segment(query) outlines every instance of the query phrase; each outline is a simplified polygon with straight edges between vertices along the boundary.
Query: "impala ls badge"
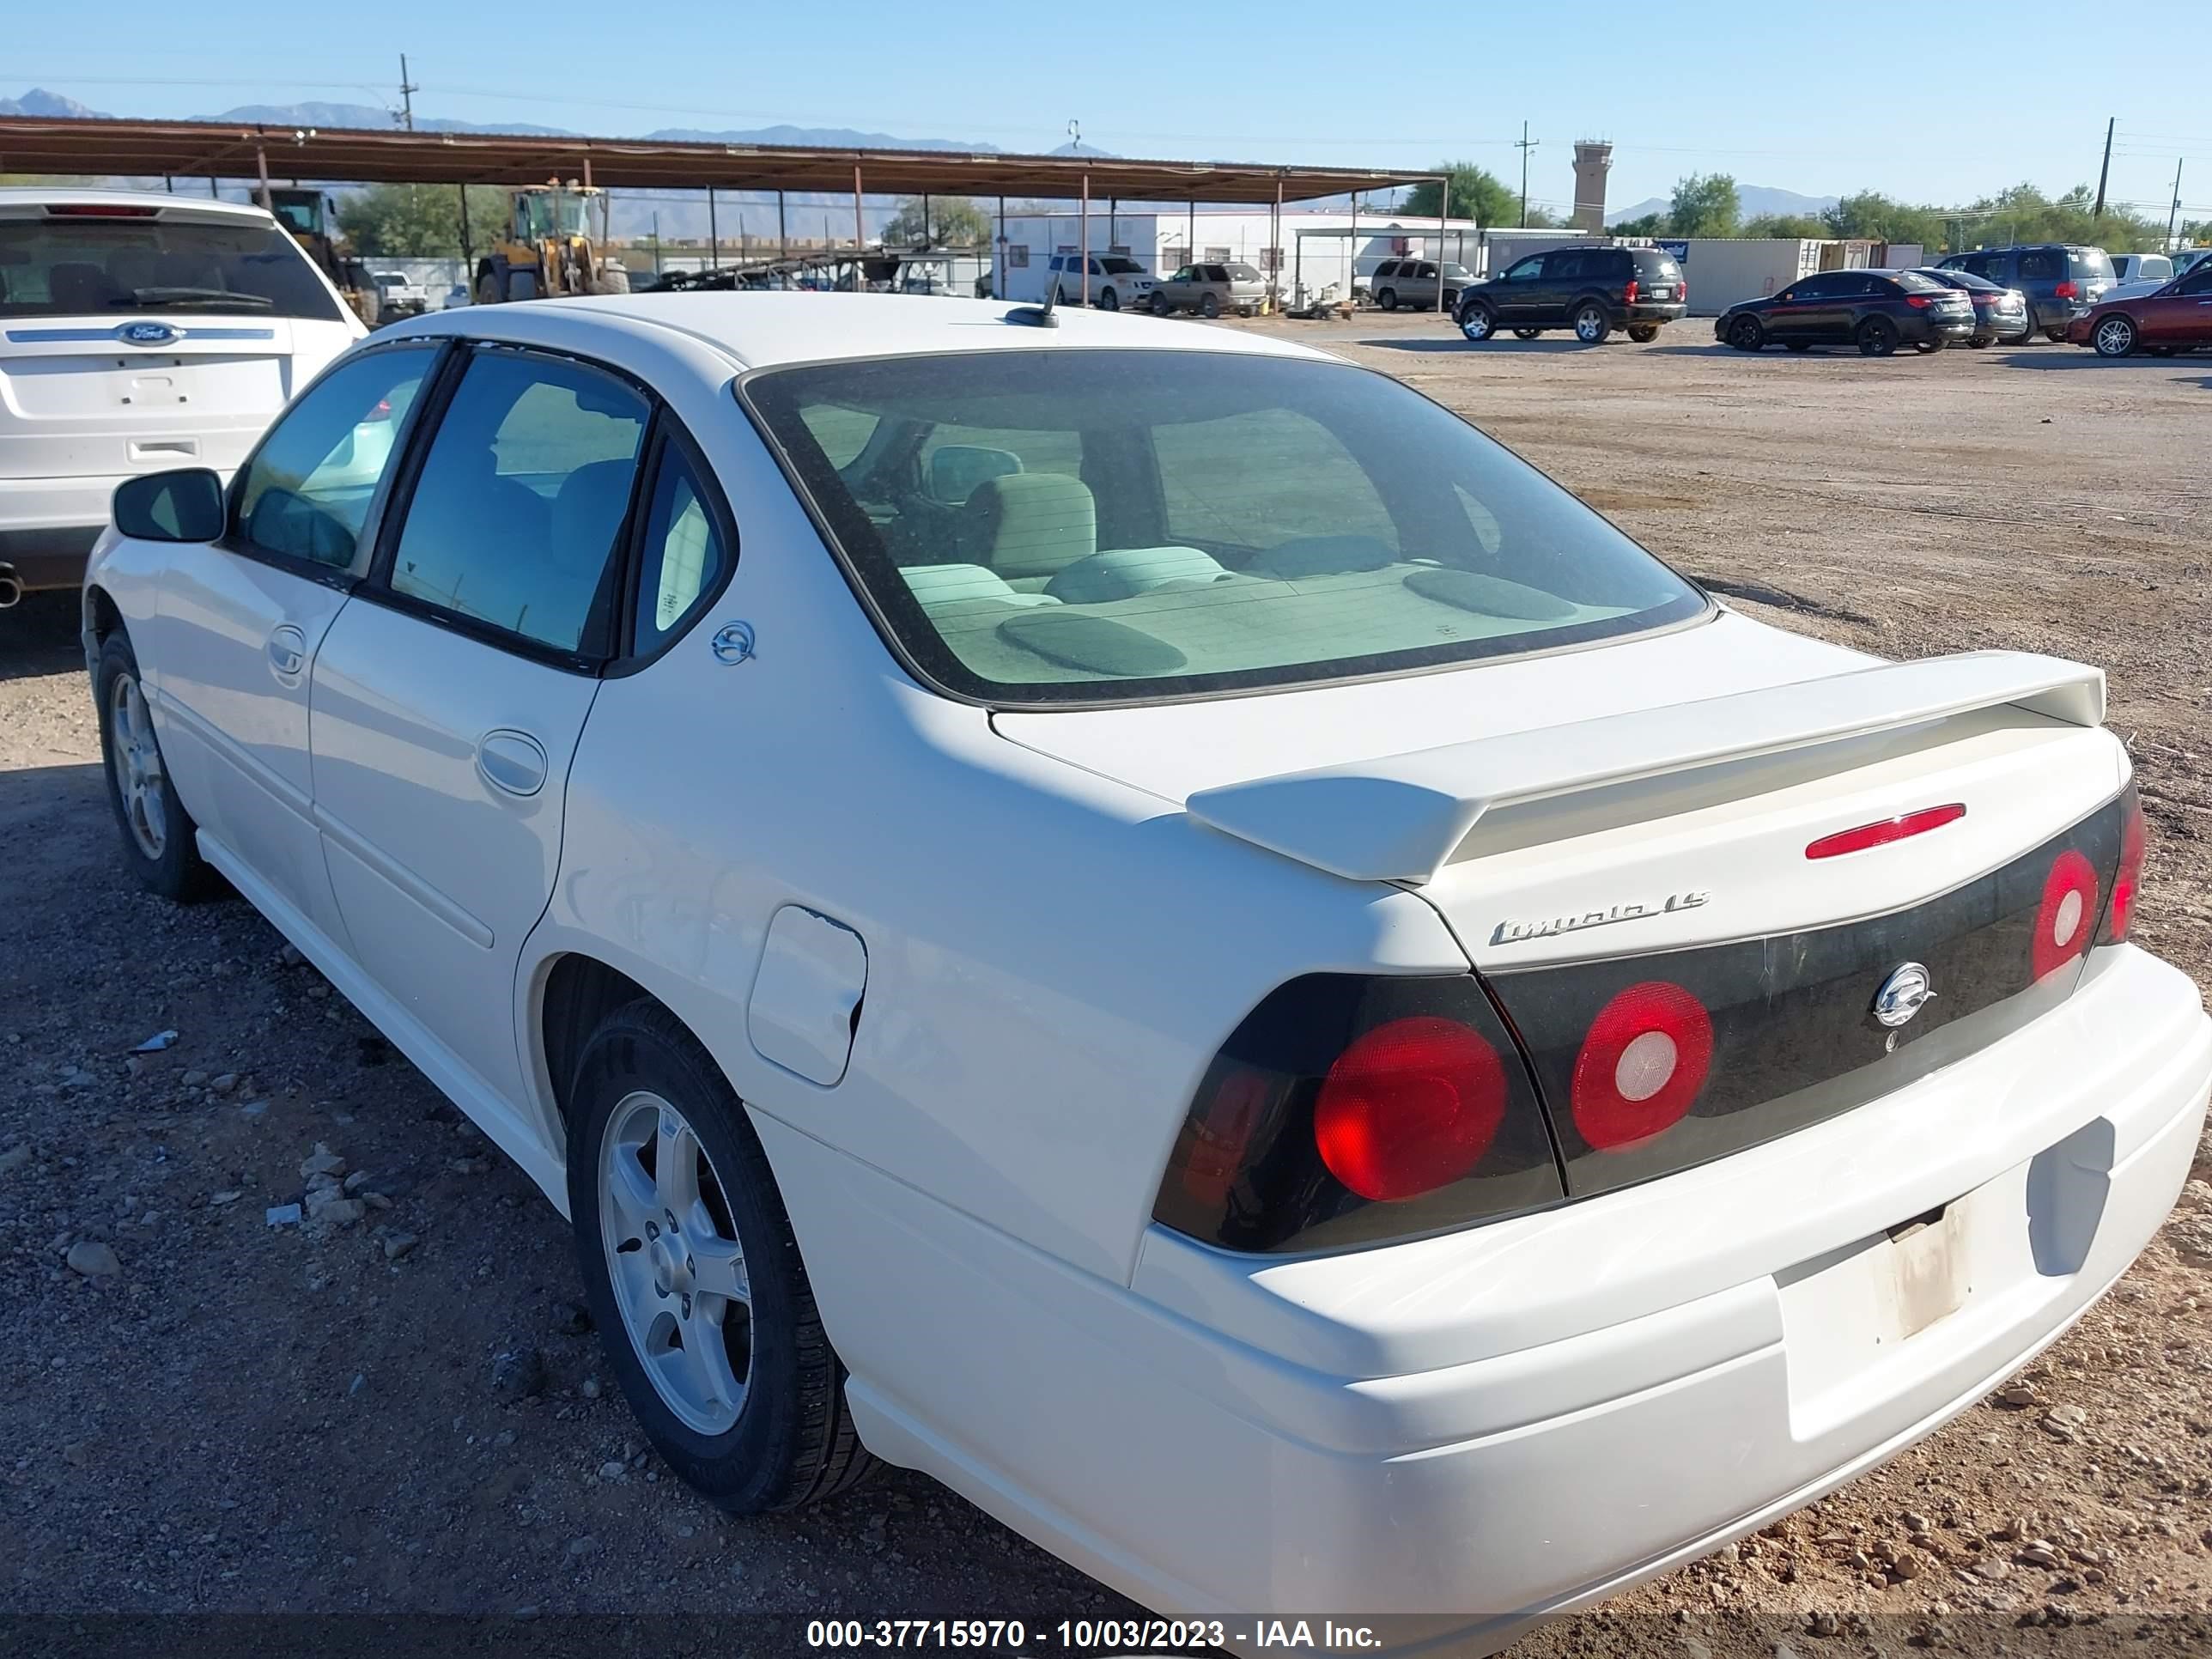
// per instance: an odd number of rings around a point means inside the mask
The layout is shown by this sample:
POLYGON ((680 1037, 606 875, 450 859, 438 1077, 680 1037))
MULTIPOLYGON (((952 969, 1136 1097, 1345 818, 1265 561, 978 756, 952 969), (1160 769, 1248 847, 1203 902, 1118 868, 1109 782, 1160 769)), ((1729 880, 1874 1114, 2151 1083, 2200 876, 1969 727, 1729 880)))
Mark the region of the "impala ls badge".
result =
POLYGON ((1934 996, 1929 970, 1921 963, 1908 962, 1896 968, 1881 984, 1874 999, 1872 1012, 1879 1024, 1893 1030, 1905 1025, 1934 996))
POLYGON ((1709 890, 1688 890, 1648 901, 1623 902, 1579 914, 1534 920, 1500 921, 1492 936, 1492 944, 1516 944, 1608 924, 1650 918, 1704 906, 1712 897, 1709 890))

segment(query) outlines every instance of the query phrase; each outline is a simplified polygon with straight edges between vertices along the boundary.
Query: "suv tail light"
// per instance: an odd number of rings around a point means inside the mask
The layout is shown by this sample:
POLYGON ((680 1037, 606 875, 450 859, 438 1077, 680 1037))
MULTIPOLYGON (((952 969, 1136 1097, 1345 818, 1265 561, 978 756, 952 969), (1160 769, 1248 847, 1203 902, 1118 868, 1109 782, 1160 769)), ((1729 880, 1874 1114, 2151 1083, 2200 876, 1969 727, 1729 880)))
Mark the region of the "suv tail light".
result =
POLYGON ((2118 944, 2127 939, 2138 891, 2147 841, 2147 820, 2135 785, 2131 781, 2124 795, 2121 849, 2109 902, 2098 939, 2099 944, 2118 944))
POLYGON ((2071 301, 2079 297, 2079 287, 2071 279, 2058 282, 2054 289, 2054 298, 2071 301))
POLYGON ((1546 1120, 1511 1036, 1473 975, 1410 978, 1322 974, 1296 979, 1269 995, 1234 1031, 1207 1068, 1171 1154, 1155 1205, 1156 1221, 1206 1243, 1243 1251, 1306 1250, 1411 1237, 1561 1200, 1565 1193, 1546 1120))
POLYGON ((1632 304, 1636 302, 1639 291, 1638 281, 1632 276, 1627 283, 1623 296, 1623 304, 1632 304))

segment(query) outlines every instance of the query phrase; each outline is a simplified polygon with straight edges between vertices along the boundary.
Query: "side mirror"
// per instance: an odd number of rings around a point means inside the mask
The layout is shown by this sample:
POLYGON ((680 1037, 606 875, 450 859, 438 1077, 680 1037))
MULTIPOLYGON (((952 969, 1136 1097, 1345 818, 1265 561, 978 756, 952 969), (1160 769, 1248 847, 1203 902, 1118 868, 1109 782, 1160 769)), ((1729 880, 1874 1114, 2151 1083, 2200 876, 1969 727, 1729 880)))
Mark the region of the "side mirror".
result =
POLYGON ((226 525, 225 490, 218 474, 204 467, 169 471, 129 479, 116 489, 112 501, 112 519, 118 531, 131 539, 170 543, 213 542, 223 534, 226 525))
POLYGON ((948 505, 963 504, 979 486, 992 479, 1023 471, 1021 459, 1011 451, 979 446, 948 445, 936 450, 931 456, 929 486, 932 500, 948 505))

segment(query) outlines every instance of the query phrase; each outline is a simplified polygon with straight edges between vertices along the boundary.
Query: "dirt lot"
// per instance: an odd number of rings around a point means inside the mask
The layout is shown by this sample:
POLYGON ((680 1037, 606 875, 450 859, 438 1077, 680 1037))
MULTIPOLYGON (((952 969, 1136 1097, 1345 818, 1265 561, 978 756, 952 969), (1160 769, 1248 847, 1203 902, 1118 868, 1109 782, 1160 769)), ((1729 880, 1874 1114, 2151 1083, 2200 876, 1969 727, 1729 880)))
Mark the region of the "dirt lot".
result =
MULTIPOLYGON (((29 605, 0 618, 0 1613, 570 1613, 1094 1614, 1125 1607, 923 1477, 896 1473, 803 1516, 732 1522, 661 1474, 609 1384, 561 1221, 550 1207, 242 902, 172 910, 128 885, 113 859, 93 719, 66 606, 29 605), (320 1232, 265 1222, 264 1209, 295 1200, 319 1143, 341 1157, 377 1200, 360 1224, 320 1232), (173 1047, 133 1057, 134 1044, 173 1029, 173 1047)), ((2063 346, 1888 360, 1718 352, 1696 322, 1656 347, 1501 342, 1471 349, 1432 319, 1278 326, 1402 376, 1510 443, 1754 617, 1898 657, 1991 646, 2052 651, 2108 667, 2114 724, 2134 748, 2154 832, 2138 936, 2212 987, 2212 358, 2108 364, 2063 346)), ((2180 1651, 2212 1641, 2212 1189, 2202 1183, 2117 1294, 2021 1379, 1891 1467, 1753 1539, 1528 1640, 1530 1653, 1862 1652, 1904 1649, 2180 1651)))

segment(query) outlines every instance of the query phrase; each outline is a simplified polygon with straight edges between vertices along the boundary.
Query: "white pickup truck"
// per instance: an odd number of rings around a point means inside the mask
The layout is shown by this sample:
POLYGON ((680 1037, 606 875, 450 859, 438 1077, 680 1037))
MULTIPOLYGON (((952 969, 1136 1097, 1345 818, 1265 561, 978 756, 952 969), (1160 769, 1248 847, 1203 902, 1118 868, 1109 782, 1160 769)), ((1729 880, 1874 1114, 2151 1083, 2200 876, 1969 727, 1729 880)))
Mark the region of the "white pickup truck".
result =
POLYGON ((386 270, 371 274, 378 298, 377 321, 379 325, 422 313, 431 308, 430 291, 426 286, 411 282, 403 272, 386 270))

